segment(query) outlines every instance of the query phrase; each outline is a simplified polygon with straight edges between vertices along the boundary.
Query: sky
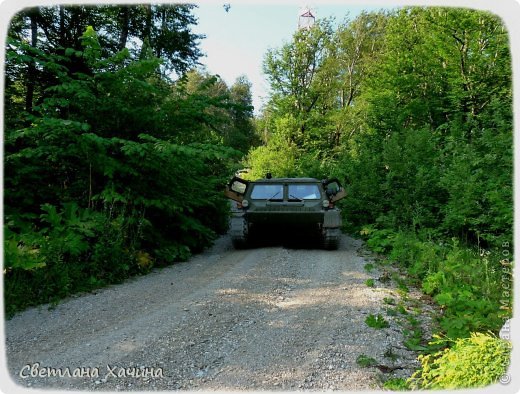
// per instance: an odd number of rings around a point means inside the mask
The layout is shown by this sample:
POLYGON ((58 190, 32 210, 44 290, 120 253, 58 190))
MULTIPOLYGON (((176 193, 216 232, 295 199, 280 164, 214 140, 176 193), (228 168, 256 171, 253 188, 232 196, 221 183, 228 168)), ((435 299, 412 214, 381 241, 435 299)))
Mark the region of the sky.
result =
MULTIPOLYGON (((192 30, 198 34, 203 34, 207 37, 200 42, 200 47, 205 56, 199 60, 211 74, 218 74, 228 85, 232 85, 238 76, 245 74, 252 84, 253 102, 255 113, 259 113, 263 103, 267 102, 269 86, 263 75, 262 68, 263 58, 268 49, 281 47, 285 43, 289 42, 298 25, 298 17, 305 4, 265 4, 229 3, 231 7, 227 13, 224 8, 225 0, 221 3, 200 3, 194 13, 198 19, 198 25, 192 30)), ((343 21, 347 15, 352 19, 367 7, 336 4, 314 6, 310 3, 310 8, 317 19, 334 16, 337 22, 343 21)))

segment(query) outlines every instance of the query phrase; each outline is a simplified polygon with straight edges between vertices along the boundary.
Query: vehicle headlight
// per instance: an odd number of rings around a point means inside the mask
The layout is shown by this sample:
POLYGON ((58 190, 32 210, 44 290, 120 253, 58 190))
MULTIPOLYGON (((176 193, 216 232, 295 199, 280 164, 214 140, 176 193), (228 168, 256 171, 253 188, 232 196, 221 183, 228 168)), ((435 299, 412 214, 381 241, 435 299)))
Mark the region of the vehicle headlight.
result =
POLYGON ((249 203, 248 201, 244 199, 241 204, 242 204, 242 207, 247 208, 249 204, 249 203))
POLYGON ((329 200, 323 200, 322 205, 324 208, 328 208, 329 206, 329 200))

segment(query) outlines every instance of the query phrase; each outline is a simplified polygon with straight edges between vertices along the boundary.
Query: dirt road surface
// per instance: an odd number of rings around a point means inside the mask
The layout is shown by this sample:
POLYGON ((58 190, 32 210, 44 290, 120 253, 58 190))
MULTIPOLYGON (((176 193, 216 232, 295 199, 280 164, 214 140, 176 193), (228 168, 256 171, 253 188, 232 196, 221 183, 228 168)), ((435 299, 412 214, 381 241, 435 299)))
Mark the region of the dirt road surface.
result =
POLYGON ((344 236, 337 251, 286 247, 279 245, 233 250, 228 236, 219 239, 211 249, 185 263, 180 263, 96 292, 69 299, 50 311, 46 306, 25 311, 6 322, 6 347, 9 373, 16 384, 33 387, 91 390, 165 390, 184 389, 207 390, 350 390, 377 389, 388 376, 405 376, 416 366, 414 354, 403 347, 402 327, 385 315, 391 326, 384 329, 369 328, 364 321, 369 314, 385 313, 384 297, 397 297, 395 289, 387 285, 378 286, 377 273, 364 270, 368 258, 360 254, 361 241, 344 236), (361 367, 356 361, 361 354, 374 358, 380 365, 376 367, 361 367), (377 286, 369 288, 364 281, 374 277, 377 286), (389 361, 388 353, 395 355, 389 361))

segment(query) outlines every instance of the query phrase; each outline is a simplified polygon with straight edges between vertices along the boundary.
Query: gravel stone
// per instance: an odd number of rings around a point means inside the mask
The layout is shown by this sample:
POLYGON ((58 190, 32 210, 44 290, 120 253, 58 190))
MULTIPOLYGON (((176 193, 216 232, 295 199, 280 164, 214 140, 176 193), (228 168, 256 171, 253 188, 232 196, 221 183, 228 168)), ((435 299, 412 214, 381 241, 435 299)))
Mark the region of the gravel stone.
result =
MULTIPOLYGON (((24 311, 6 322, 6 343, 9 374, 17 384, 30 388, 115 391, 130 390, 361 390, 381 388, 384 377, 409 376, 417 366, 416 354, 403 347, 403 329, 397 320, 385 314, 384 297, 400 298, 390 281, 369 288, 364 282, 370 278, 378 279, 382 273, 375 269, 368 273, 363 268, 372 257, 361 249, 361 241, 343 235, 338 251, 270 246, 234 251, 229 236, 223 236, 209 250, 184 263, 180 263, 93 293, 67 299, 51 310, 45 306, 24 311), (99 376, 68 377, 28 376, 28 370, 38 362, 40 371, 48 367, 58 369, 98 369, 99 376), (355 362, 360 354, 372 357, 393 372, 384 374, 377 367, 363 368, 355 362), (368 327, 364 319, 370 314, 382 314, 390 324, 389 328, 379 330, 368 327), (160 376, 136 376, 137 371, 160 372, 160 376), (390 348, 398 358, 391 362, 383 356, 390 348), (107 372, 117 370, 114 376, 107 372)), ((407 297, 419 299, 421 295, 412 291, 407 297)))

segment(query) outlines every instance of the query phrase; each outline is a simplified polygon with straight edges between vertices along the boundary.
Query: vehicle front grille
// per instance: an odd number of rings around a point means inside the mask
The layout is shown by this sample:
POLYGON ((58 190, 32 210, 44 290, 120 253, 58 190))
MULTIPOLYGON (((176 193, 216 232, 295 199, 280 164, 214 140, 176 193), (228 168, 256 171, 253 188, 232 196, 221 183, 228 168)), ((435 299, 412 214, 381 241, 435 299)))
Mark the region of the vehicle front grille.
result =
POLYGON ((321 210, 315 206, 310 206, 312 207, 307 206, 287 205, 273 205, 275 204, 263 207, 251 207, 248 211, 255 212, 262 212, 266 213, 275 212, 318 212, 321 210))

